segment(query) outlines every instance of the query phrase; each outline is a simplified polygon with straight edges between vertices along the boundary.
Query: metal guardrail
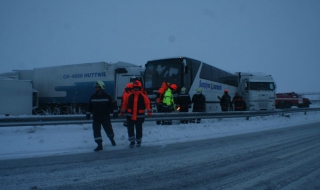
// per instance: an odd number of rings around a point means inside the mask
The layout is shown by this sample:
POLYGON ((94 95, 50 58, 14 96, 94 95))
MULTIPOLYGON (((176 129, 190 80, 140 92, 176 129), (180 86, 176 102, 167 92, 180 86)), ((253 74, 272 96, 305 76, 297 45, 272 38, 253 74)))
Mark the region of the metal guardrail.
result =
MULTIPOLYGON (((193 119, 199 118, 204 119, 227 118, 232 118, 243 117, 247 119, 251 117, 260 116, 277 115, 275 114, 284 115, 290 113, 304 112, 305 113, 313 111, 320 111, 320 108, 298 108, 296 109, 291 109, 268 111, 233 111, 225 112, 209 113, 203 112, 199 113, 193 112, 183 113, 179 112, 167 113, 155 113, 151 116, 146 116, 145 121, 170 120, 193 119)), ((53 125, 79 124, 85 124, 92 123, 92 120, 87 120, 84 115, 59 115, 41 116, 31 115, 33 116, 17 117, 12 116, 4 117, 0 118, 0 127, 25 126, 53 125)), ((126 121, 126 117, 119 116, 118 118, 111 118, 111 122, 122 122, 126 121)))

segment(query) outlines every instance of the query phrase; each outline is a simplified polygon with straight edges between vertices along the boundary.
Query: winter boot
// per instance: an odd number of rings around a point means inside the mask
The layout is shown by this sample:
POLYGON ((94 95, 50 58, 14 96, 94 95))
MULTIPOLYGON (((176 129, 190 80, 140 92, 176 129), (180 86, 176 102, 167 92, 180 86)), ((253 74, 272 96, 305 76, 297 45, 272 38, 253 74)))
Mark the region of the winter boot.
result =
POLYGON ((98 142, 98 145, 96 149, 93 150, 96 152, 103 150, 102 142, 98 142))
POLYGON ((135 141, 132 141, 129 146, 131 148, 133 148, 135 144, 135 141))
POLYGON ((116 142, 115 142, 114 138, 110 138, 110 139, 112 146, 116 146, 116 142))
POLYGON ((137 142, 136 147, 140 147, 141 145, 141 140, 137 140, 137 142))

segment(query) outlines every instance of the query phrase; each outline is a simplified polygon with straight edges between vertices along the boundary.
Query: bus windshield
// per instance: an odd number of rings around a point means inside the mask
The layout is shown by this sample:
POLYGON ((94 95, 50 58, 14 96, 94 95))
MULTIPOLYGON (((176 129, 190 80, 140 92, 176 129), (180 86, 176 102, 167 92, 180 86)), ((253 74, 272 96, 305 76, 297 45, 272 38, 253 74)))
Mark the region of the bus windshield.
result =
POLYGON ((150 88, 154 88, 156 89, 160 88, 163 82, 176 84, 177 86, 181 86, 181 77, 182 64, 181 59, 171 59, 169 60, 151 61, 146 64, 145 83, 145 87, 146 89, 150 88))
POLYGON ((250 89, 251 90, 275 90, 275 86, 273 82, 251 82, 249 83, 250 89))

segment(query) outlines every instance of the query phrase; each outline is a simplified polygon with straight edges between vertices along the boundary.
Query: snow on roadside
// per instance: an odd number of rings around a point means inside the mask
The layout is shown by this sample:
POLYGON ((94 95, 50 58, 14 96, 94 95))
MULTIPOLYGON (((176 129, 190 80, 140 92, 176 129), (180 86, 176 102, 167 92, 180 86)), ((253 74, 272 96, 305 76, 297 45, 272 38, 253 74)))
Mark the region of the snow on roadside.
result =
MULTIPOLYGON (((315 122, 320 122, 319 112, 308 112, 306 116, 304 113, 296 113, 290 114, 290 118, 277 115, 258 117, 253 117, 248 120, 244 118, 214 119, 203 119, 200 124, 181 124, 177 121, 173 121, 173 125, 156 125, 155 122, 145 122, 143 126, 143 146, 160 145, 204 139, 214 138, 234 135, 274 129, 315 122)), ((34 126, 12 127, 6 127, 0 128, 0 159, 22 158, 53 155, 70 154, 86 152, 92 152, 96 145, 93 139, 93 133, 91 124, 85 124, 83 125, 69 125, 47 126, 34 126)), ((114 123, 113 126, 117 147, 112 147, 110 141, 102 129, 102 136, 104 140, 104 151, 109 151, 119 149, 124 149, 128 148, 128 144, 127 129, 120 123, 114 123)))

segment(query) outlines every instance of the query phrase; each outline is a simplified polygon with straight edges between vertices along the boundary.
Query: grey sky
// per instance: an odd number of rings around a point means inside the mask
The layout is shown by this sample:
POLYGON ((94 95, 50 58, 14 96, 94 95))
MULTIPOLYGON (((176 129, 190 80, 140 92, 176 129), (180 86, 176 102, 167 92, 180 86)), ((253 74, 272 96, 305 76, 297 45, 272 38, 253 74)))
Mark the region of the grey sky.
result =
POLYGON ((153 0, 145 1, 119 1, 97 0, 93 1, 73 0, 31 0, 27 1, 13 0, 1 0, 0 5, 0 61, 1 65, 0 73, 18 69, 29 69, 40 67, 101 61, 113 62, 122 61, 143 65, 149 60, 177 56, 185 56, 197 59, 231 72, 241 71, 264 72, 273 75, 277 83, 277 92, 294 91, 302 92, 309 91, 320 91, 320 0, 213 0, 192 0, 157 1, 153 0))

